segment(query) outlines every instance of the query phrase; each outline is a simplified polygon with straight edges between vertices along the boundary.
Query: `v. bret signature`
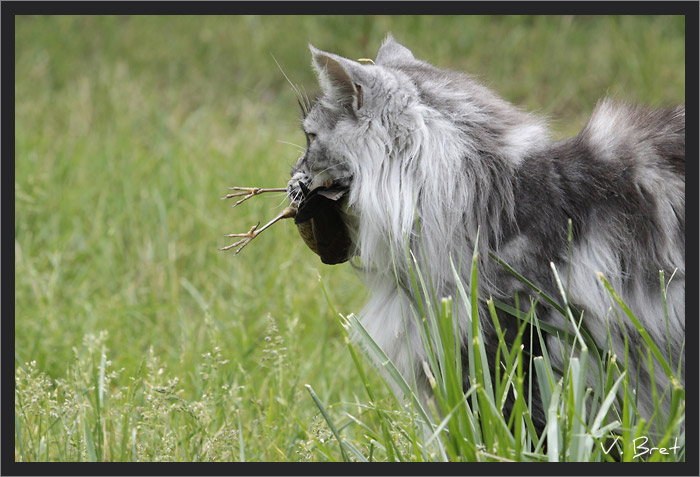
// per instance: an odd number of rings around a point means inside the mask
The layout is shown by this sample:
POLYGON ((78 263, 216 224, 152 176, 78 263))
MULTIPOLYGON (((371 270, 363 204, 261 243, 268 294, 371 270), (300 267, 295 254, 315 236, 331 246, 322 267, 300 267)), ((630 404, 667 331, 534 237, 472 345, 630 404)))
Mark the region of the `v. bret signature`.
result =
MULTIPOLYGON (((677 442, 679 438, 675 438, 674 445, 673 447, 647 447, 648 438, 644 436, 640 436, 633 440, 633 451, 634 453, 633 458, 637 458, 647 454, 651 455, 654 451, 664 455, 669 455, 671 450, 675 455, 680 447, 677 442)), ((617 435, 611 445, 606 449, 601 441, 600 446, 605 454, 609 454, 617 442, 621 438, 617 435)), ((622 454, 623 450, 620 450, 620 454, 622 454)))

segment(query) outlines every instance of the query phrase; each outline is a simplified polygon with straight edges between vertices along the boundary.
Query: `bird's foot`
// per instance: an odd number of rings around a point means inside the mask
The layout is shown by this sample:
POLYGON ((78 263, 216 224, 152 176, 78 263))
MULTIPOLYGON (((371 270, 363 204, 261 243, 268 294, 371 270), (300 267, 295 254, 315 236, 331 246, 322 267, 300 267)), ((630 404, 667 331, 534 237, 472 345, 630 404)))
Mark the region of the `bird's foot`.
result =
POLYGON ((237 197, 243 196, 243 198, 237 201, 232 207, 235 207, 241 203, 255 196, 263 193, 272 192, 286 192, 286 188, 269 188, 247 187, 233 187, 229 190, 234 190, 239 192, 228 194, 221 200, 237 197))

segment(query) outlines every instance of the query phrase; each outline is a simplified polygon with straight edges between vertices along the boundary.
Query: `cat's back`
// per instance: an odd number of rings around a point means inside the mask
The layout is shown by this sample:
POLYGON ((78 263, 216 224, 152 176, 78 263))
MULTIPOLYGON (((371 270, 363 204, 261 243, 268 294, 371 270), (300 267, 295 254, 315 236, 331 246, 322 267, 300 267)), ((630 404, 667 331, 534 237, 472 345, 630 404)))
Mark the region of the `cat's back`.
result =
POLYGON ((655 169, 667 170, 677 176, 684 178, 685 160, 685 106, 652 109, 644 106, 627 104, 610 99, 604 99, 597 104, 588 122, 577 138, 582 143, 588 146, 597 157, 603 160, 615 161, 655 169))
POLYGON ((626 276, 635 268, 642 267, 649 270, 663 269, 684 271, 685 201, 685 107, 653 109, 603 99, 596 107, 584 129, 574 138, 554 143, 523 161, 514 176, 517 229, 526 233, 547 252, 545 259, 551 260, 566 250, 566 220, 572 219, 574 235, 584 240, 606 243, 614 251, 610 255, 624 258, 625 268, 619 272, 626 276))

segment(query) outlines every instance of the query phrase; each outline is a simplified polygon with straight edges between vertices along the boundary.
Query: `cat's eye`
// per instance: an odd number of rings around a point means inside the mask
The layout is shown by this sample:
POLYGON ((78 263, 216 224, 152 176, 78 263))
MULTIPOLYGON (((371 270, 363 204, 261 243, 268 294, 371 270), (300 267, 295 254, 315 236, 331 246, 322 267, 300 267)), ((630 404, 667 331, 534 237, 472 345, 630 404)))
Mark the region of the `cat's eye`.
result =
POLYGON ((316 134, 314 133, 306 133, 307 145, 307 146, 311 144, 316 138, 316 134))

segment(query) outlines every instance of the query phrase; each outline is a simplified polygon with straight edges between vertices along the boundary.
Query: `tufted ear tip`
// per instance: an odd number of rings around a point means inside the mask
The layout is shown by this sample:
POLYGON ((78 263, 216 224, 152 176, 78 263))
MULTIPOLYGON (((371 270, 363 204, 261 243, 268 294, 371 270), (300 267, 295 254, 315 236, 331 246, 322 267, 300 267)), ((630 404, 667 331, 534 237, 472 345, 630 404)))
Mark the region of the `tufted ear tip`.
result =
POLYGON ((316 49, 312 45, 308 45, 312 54, 312 64, 318 75, 319 81, 321 88, 327 96, 332 98, 340 104, 354 107, 354 109, 360 109, 363 103, 362 98, 362 88, 360 85, 364 76, 361 70, 362 66, 357 63, 342 57, 316 49))
POLYGON ((318 56, 323 53, 323 52, 315 47, 310 43, 308 43, 308 47, 311 54, 312 60, 312 64, 314 68, 318 70, 318 63, 319 63, 317 59, 318 56))
POLYGON ((383 42, 377 54, 376 63, 381 64, 397 63, 404 62, 415 61, 415 57, 411 51, 396 41, 392 34, 388 33, 383 42))
POLYGON ((330 67, 336 69, 338 68, 334 65, 339 65, 336 55, 317 49, 313 45, 309 43, 309 49, 311 53, 312 59, 312 65, 317 72, 322 76, 330 67))

